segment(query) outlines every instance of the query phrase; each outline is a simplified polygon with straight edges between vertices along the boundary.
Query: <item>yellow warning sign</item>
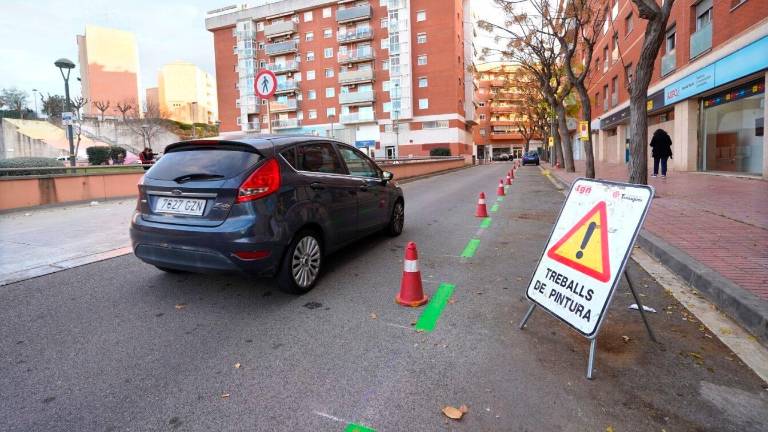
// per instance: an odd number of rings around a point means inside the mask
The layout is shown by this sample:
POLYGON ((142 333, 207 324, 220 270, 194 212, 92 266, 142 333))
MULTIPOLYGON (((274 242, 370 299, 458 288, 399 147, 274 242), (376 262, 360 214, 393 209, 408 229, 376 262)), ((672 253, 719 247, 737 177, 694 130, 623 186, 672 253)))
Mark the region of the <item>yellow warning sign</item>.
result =
POLYGON ((610 280, 610 265, 609 258, 606 207, 605 201, 601 201, 593 208, 566 233, 547 253, 548 257, 560 263, 603 282, 610 280))

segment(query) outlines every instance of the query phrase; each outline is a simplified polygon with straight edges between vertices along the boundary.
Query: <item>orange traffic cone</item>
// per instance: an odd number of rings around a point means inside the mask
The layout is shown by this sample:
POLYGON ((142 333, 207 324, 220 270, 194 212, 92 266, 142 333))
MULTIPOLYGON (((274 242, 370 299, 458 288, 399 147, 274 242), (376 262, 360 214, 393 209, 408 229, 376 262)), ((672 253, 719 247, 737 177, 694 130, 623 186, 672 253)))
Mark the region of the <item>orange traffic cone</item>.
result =
POLYGON ((499 185, 497 191, 497 196, 505 196, 504 186, 503 183, 503 179, 500 179, 499 185))
POLYGON ((512 169, 510 173, 511 175, 511 179, 514 179, 515 177, 514 172, 515 172, 514 168, 513 171, 512 169))
POLYGON ((484 193, 480 192, 475 215, 476 217, 480 217, 484 218, 489 216, 488 215, 486 204, 486 198, 484 193))
POLYGON ((417 307, 426 303, 428 299, 423 292, 422 281, 418 265, 418 256, 415 242, 409 242, 406 247, 403 273, 400 291, 395 299, 397 303, 404 306, 417 307))

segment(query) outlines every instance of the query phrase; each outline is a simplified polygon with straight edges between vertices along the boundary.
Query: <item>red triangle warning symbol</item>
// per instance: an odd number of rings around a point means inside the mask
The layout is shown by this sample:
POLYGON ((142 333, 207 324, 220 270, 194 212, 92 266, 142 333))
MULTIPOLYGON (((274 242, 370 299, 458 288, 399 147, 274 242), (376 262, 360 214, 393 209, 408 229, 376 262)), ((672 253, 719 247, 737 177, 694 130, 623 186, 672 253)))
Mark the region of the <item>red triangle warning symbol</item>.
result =
POLYGON ((579 272, 592 277, 602 282, 608 282, 610 278, 610 269, 608 245, 606 204, 602 200, 582 218, 556 243, 547 252, 548 257, 579 272))

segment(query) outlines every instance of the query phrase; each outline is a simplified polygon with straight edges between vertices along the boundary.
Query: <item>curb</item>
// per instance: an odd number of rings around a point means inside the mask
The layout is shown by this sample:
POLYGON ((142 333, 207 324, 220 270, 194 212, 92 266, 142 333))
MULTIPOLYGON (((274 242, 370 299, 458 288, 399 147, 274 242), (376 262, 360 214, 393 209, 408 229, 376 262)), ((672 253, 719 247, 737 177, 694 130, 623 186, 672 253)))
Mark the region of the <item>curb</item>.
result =
MULTIPOLYGON (((702 293, 707 299, 711 301, 723 312, 736 321, 755 337, 763 346, 768 346, 768 303, 750 292, 739 286, 712 269, 700 263, 683 251, 643 228, 637 237, 637 245, 660 262, 677 276, 689 285, 702 293)), ((565 189, 569 188, 570 184, 562 179, 554 172, 550 170, 551 175, 546 176, 551 180, 559 184, 565 189)))

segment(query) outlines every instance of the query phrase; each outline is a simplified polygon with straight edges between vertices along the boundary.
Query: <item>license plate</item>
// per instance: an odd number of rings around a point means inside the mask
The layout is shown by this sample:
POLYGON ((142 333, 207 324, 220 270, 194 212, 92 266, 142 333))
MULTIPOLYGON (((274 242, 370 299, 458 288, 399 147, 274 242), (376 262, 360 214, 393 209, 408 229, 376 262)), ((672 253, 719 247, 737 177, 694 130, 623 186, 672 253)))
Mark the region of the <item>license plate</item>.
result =
POLYGON ((157 201, 155 207, 155 212, 163 213, 167 213, 199 216, 203 214, 205 207, 206 200, 202 199, 176 198, 166 197, 160 197, 157 201))

